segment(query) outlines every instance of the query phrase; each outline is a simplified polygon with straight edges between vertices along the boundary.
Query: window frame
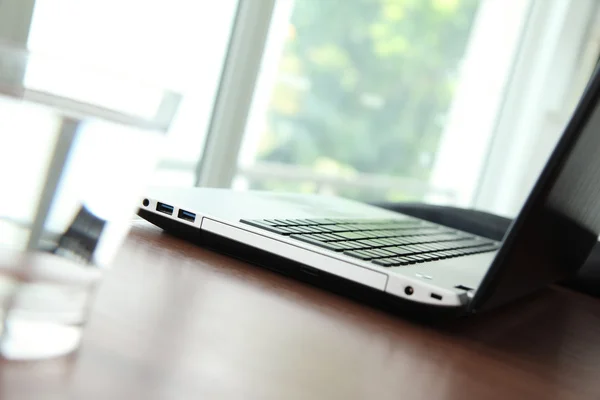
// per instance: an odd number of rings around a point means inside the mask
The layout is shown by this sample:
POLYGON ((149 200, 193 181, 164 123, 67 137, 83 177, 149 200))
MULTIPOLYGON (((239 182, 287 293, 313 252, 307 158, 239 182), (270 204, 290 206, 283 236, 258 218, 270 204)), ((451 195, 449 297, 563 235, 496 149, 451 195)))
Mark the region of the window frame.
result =
POLYGON ((3 39, 8 41, 14 45, 26 46, 28 38, 34 10, 35 0, 4 0, 0 2, 0 41, 3 39))
POLYGON ((534 0, 532 11, 522 38, 522 44, 515 60, 515 66, 506 90, 503 105, 499 112, 488 154, 473 200, 469 206, 509 217, 516 216, 562 132, 562 128, 575 106, 595 66, 598 55, 598 43, 600 39, 600 6, 593 0, 534 0), (507 164, 507 155, 511 156, 511 162, 507 164))
POLYGON ((253 99, 256 85, 275 5, 275 0, 239 0, 220 80, 201 156, 196 167, 196 186, 230 188, 237 171, 238 167, 238 157, 253 99))

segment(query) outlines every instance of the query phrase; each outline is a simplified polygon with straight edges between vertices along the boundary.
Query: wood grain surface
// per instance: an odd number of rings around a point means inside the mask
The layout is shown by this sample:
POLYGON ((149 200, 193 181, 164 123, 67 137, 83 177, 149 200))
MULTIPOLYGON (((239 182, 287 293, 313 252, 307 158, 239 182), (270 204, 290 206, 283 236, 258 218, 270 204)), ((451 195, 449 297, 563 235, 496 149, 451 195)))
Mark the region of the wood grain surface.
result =
POLYGON ((549 289, 529 299, 499 311, 434 327, 416 322, 230 258, 173 238, 143 222, 138 222, 100 287, 80 351, 66 358, 37 362, 0 362, 0 399, 437 399, 600 399, 600 300, 561 289, 549 289))

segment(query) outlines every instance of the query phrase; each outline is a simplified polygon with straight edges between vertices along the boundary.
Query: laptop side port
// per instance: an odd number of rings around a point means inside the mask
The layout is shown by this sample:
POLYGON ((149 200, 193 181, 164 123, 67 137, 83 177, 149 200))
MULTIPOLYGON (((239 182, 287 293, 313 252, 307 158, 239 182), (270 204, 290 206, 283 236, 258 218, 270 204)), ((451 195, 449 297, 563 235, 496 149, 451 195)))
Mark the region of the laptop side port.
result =
POLYGON ((182 209, 179 209, 178 214, 178 218, 191 222, 194 222, 196 217, 196 214, 182 209))
POLYGON ((439 300, 441 301, 443 297, 440 295, 435 293, 431 293, 430 296, 430 297, 434 299, 439 300))
POLYGON ((157 202, 156 209, 157 211, 170 215, 172 215, 174 210, 174 207, 165 203, 157 202))

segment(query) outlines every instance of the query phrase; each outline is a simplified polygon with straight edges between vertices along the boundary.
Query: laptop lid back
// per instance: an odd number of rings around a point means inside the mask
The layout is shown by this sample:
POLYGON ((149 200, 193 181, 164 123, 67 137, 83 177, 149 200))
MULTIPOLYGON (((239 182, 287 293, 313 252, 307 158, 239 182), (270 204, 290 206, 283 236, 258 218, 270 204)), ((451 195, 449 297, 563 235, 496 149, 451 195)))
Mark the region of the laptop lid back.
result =
POLYGON ((507 233, 503 244, 469 306, 472 313, 501 305, 575 273, 582 265, 596 243, 600 232, 600 76, 597 70, 592 78, 552 154, 518 216, 507 233))

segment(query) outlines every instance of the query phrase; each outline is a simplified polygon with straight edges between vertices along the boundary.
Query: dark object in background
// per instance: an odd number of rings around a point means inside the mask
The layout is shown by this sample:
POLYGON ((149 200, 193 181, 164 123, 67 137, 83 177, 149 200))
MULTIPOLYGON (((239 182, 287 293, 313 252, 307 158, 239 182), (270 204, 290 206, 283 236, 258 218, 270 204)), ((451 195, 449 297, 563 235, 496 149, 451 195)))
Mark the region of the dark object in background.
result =
POLYGON ((55 254, 84 263, 92 262, 93 254, 99 241, 106 222, 95 215, 82 205, 76 216, 66 231, 60 238, 57 246, 54 250, 55 254))
MULTIPOLYGON (((496 240, 501 241, 513 220, 481 211, 447 206, 440 206, 417 203, 378 203, 377 206, 444 225, 449 227, 496 240)), ((577 290, 600 297, 600 243, 597 243, 589 257, 575 277, 560 283, 577 290)))

